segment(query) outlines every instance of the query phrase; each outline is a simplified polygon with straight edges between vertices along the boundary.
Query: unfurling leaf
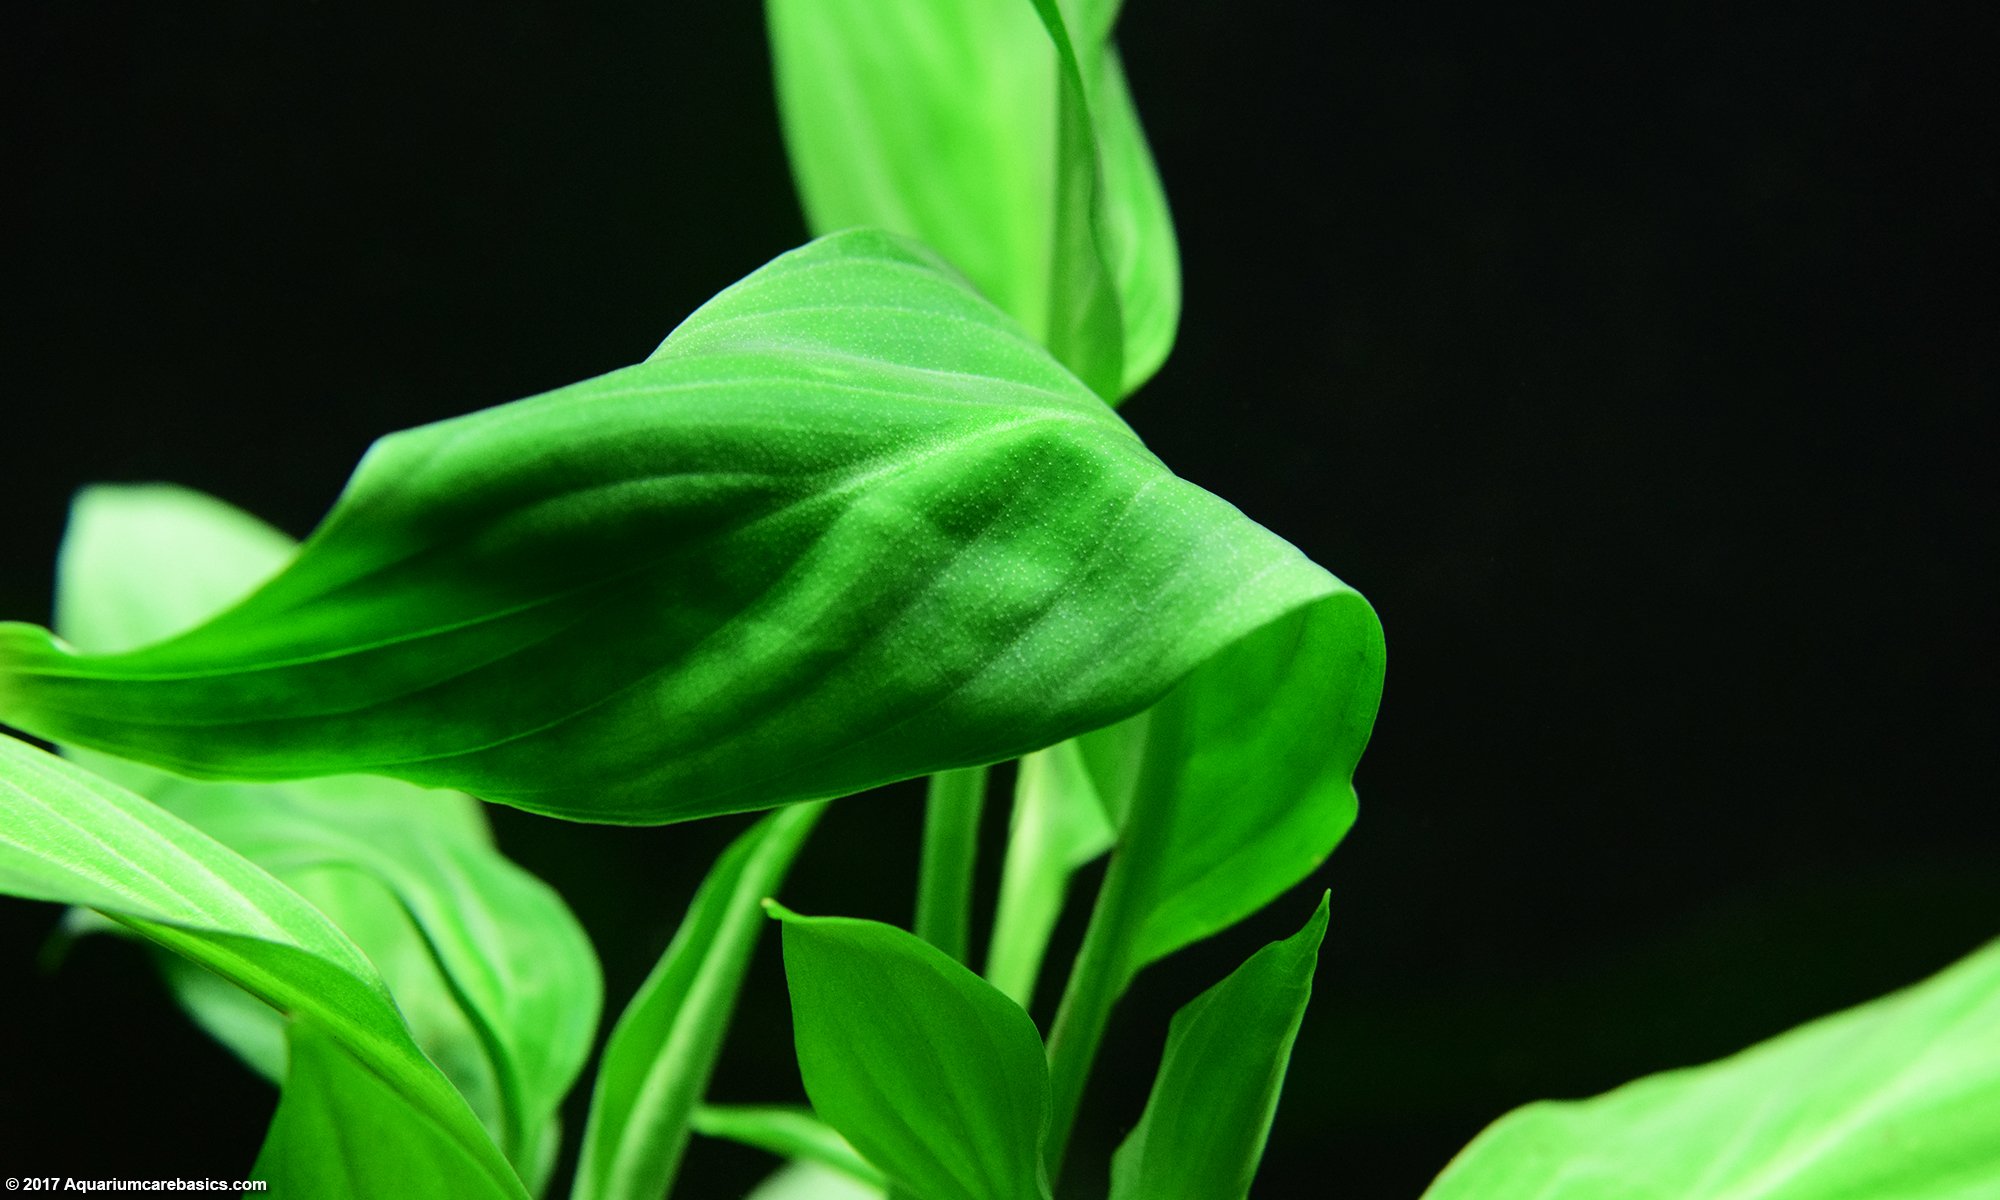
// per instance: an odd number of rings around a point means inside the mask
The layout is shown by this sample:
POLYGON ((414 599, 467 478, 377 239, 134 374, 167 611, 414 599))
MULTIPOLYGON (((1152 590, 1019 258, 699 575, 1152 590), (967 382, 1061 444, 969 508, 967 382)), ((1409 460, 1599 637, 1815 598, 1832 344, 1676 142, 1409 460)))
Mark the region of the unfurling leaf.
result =
POLYGON ((778 259, 696 312, 646 363, 536 398, 387 437, 369 453, 336 508, 285 569, 231 610, 180 636, 120 654, 84 655, 30 625, 0 625, 0 718, 31 732, 195 775, 264 779, 378 773, 575 819, 651 824, 846 794, 897 779, 1016 756, 1143 710, 1196 667, 1257 630, 1310 609, 1349 643, 1321 660, 1364 677, 1337 681, 1346 692, 1373 697, 1380 633, 1360 596, 1227 504, 1170 474, 1099 400, 925 251, 884 234, 860 232, 827 238, 778 259))

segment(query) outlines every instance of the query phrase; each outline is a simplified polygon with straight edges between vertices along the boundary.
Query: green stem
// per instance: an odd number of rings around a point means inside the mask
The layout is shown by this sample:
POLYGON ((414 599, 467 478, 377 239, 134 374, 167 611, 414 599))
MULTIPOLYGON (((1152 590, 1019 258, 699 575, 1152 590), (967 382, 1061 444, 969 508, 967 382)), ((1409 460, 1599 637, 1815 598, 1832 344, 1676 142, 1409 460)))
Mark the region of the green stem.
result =
POLYGON ((961 962, 969 961, 971 889, 976 864, 987 771, 984 766, 943 772, 930 776, 915 919, 915 934, 961 962))
POLYGON ((1134 972, 1128 953, 1134 895, 1134 855, 1115 852, 1095 903, 1085 936, 1068 980, 1048 1041, 1052 1091, 1052 1118, 1043 1156, 1052 1185, 1060 1179, 1065 1153, 1086 1084, 1113 1007, 1128 985, 1134 972))

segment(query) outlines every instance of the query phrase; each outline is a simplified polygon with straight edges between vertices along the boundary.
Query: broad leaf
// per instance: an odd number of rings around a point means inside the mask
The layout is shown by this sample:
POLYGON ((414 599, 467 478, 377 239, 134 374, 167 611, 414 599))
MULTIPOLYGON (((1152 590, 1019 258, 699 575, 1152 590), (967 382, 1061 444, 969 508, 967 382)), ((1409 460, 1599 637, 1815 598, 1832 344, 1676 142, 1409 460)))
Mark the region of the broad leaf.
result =
POLYGON ((809 221, 817 233, 870 224, 917 237, 938 250, 990 298, 1113 402, 1129 394, 1156 371, 1172 345, 1180 305, 1178 253, 1163 192, 1109 36, 1116 6, 1086 5, 1069 24, 1057 10, 1021 0, 767 0, 781 112, 793 170, 809 221))
MULTIPOLYGON (((391 780, 345 777, 266 785, 203 783, 87 751, 77 756, 98 773, 138 791, 266 869, 311 901, 364 950, 390 989, 421 1048, 444 1070, 525 1177, 538 1184, 555 1152, 556 1111, 588 1056, 602 996, 598 968, 586 936, 557 895, 495 851, 478 805, 463 795, 425 790, 391 780)), ((296 550, 289 538, 218 500, 176 487, 92 487, 78 497, 61 553, 57 624, 67 642, 94 653, 115 653, 194 627, 280 570, 296 550)), ((281 1017, 265 1005, 245 1001, 205 972, 172 964, 167 975, 181 1001, 204 1027, 273 1080, 283 1074, 281 1017)))
POLYGON ((573 1195, 579 1200, 656 1200, 670 1190, 688 1139, 691 1116, 707 1089, 750 958, 765 920, 760 903, 774 894, 823 809, 819 805, 796 806, 762 820, 730 844, 698 890, 672 943, 617 1023, 601 1059, 573 1195))
POLYGON ((777 260, 695 313, 646 363, 531 400, 387 437, 372 450, 332 514, 285 570, 235 608, 187 634, 121 655, 84 656, 29 625, 0 625, 0 718, 56 741, 88 745, 190 774, 268 779, 356 772, 384 774, 580 820, 663 822, 845 794, 896 779, 1016 756, 1139 711, 1228 645, 1306 605, 1340 609, 1351 645, 1339 665, 1368 672, 1379 633, 1358 596, 1227 504, 1171 475, 1093 395, 922 249, 866 231, 827 238, 777 260))
POLYGON ((436 1196, 525 1198, 521 1183, 457 1091, 417 1048, 386 990, 360 950, 304 900, 250 862, 162 809, 63 761, 11 738, 0 737, 0 893, 97 909, 158 944, 209 968, 288 1015, 295 1031, 285 1089, 292 1102, 274 1123, 257 1168, 267 1179, 312 1180, 311 1195, 335 1197, 380 1195, 349 1176, 322 1173, 326 1151, 316 1138, 329 1122, 400 1130, 388 1153, 436 1196))
POLYGON ((762 1149, 779 1157, 814 1162, 878 1191, 887 1185, 883 1176, 856 1153, 847 1141, 808 1110, 784 1106, 700 1106, 691 1119, 693 1129, 704 1136, 728 1140, 762 1149))
POLYGON ((1048 1118, 1048 1077, 1040 1038, 1026 1013, 979 977, 926 942, 891 926, 856 919, 802 917, 770 905, 784 923, 784 953, 801 1075, 816 1112, 901 1189, 927 1200, 1049 1200, 1040 1155, 1048 1118))
POLYGON ((1713 1064, 1651 1076, 1590 1100, 1531 1104, 1502 1118, 1466 1147, 1425 1194, 1427 1200, 1604 1200, 1628 1197, 1754 1197, 1758 1200, 1970 1200, 2000 1193, 2000 944, 1996 942, 1921 984, 1851 1010, 1821 1019, 1713 1064))
POLYGON ((1275 1115, 1290 1054, 1309 1000, 1318 950, 1326 928, 1328 901, 1324 895, 1313 917, 1297 935, 1262 948, 1232 974, 1185 1006, 1174 1018, 1156 1081, 1142 1118, 1113 1157, 1111 1200, 1242 1200, 1247 1197, 1275 1115))

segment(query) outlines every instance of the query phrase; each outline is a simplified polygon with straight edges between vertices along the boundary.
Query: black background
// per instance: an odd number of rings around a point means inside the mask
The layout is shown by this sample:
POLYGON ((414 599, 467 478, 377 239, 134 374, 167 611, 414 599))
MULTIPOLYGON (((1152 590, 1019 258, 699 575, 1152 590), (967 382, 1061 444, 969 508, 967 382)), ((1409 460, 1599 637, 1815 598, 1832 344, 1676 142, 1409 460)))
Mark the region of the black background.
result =
MULTIPOLYGON (((1170 1011, 1334 892, 1334 921, 1258 1195, 1408 1198, 1485 1122, 1526 1099, 1590 1094, 1647 1071, 1699 1061, 1925 975, 2000 932, 1991 597, 1996 315, 1987 234, 2000 193, 1986 80, 1992 29, 1918 6, 1297 5, 1135 0, 1123 25, 1127 64, 1177 214, 1188 294, 1178 349, 1125 413, 1168 463, 1287 537, 1371 596, 1389 631, 1388 693, 1360 780, 1363 820, 1324 871, 1255 920, 1150 972, 1122 1013, 1079 1137, 1076 1181, 1087 1186, 1140 1106, 1170 1011)), ((639 358, 707 296, 805 237, 785 171, 756 4, 553 5, 494 1, 468 13, 368 13, 347 5, 10 5, 4 38, 8 305, 0 402, 0 617, 46 619, 50 566, 70 491, 91 480, 173 480, 217 493, 303 535, 373 436, 588 377, 639 358)), ((51 975, 34 966, 53 909, 0 906, 7 1021, 0 1028, 0 1174, 241 1175, 273 1097, 175 1016, 137 952, 99 938, 51 975)), ((575 827, 496 811, 505 848, 565 892, 600 943, 615 1007, 665 945, 697 875, 740 822, 635 831, 575 827)), ((919 809, 909 786, 839 805, 786 893, 799 909, 906 919, 919 809)), ((717 1087, 727 1100, 795 1097, 783 984, 767 941, 717 1087)), ((763 1168, 757 1156, 698 1143, 683 1193, 733 1197, 763 1168)))

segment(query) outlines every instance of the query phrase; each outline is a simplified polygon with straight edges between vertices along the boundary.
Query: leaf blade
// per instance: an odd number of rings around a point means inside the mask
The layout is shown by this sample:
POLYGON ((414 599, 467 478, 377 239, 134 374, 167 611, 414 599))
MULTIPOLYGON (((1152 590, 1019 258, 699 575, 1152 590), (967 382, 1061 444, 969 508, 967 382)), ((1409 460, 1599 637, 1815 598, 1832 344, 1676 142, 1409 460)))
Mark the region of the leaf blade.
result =
POLYGON ((901 1189, 936 1200, 1047 1200, 1049 1190, 1039 1157, 1048 1111, 1047 1075, 1039 1037, 1025 1012, 960 964, 911 934, 880 923, 841 918, 803 918, 771 905, 784 924, 784 948, 801 1074, 816 1111, 901 1189))
POLYGON ((383 439, 295 562, 242 604, 191 633, 119 656, 80 656, 29 626, 0 625, 0 715, 31 731, 195 774, 271 778, 369 771, 575 819, 656 823, 850 793, 900 778, 1013 757, 1144 708, 1199 663, 1253 629, 1346 587, 1226 504, 1170 475, 1090 393, 921 250, 877 233, 829 237, 783 257, 702 308, 647 363, 548 395, 383 439))
MULTIPOLYGON (((310 905, 254 865, 168 813, 69 764, 9 737, 0 739, 0 891, 21 897, 96 908, 164 947, 207 966, 275 1007, 313 1022, 394 1095, 418 1124, 449 1144, 434 1148, 442 1157, 468 1164, 477 1187, 463 1194, 525 1200, 521 1183, 457 1092, 415 1046, 394 1006, 362 953, 310 905)), ((261 1165, 277 1172, 298 1143, 282 1136, 270 1142, 261 1165)))
POLYGON ((1991 1151, 2000 1135, 2000 942, 1995 942, 1909 989, 1806 1024, 1715 1063, 1649 1076, 1589 1100, 1530 1104, 1498 1120, 1457 1156, 1425 1194, 1426 1200, 1576 1200, 1608 1194, 1702 1195, 1780 1200, 1847 1200, 1863 1196, 1916 1200, 1956 1200, 2000 1188, 2000 1162, 1991 1151))
POLYGON ((617 1022, 600 1061, 573 1192, 581 1200, 634 1200, 664 1196, 672 1185, 696 1109, 712 1076, 733 1006, 764 921, 761 902, 776 891, 823 810, 821 805, 792 806, 761 821, 728 846, 698 890, 673 941, 617 1022))
POLYGON ((1141 1120, 1113 1156, 1111 1200, 1240 1200, 1248 1195, 1275 1114, 1292 1047, 1304 1017, 1328 913, 1328 899, 1324 894, 1312 918, 1295 936, 1262 948, 1228 977, 1182 1008, 1174 1017, 1156 1080, 1141 1120))

